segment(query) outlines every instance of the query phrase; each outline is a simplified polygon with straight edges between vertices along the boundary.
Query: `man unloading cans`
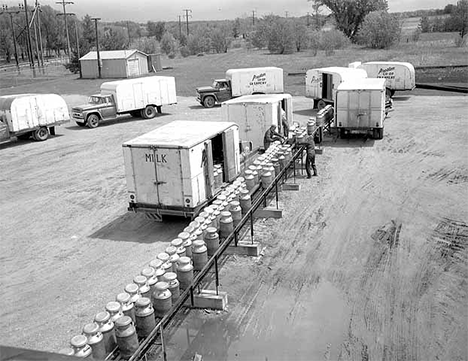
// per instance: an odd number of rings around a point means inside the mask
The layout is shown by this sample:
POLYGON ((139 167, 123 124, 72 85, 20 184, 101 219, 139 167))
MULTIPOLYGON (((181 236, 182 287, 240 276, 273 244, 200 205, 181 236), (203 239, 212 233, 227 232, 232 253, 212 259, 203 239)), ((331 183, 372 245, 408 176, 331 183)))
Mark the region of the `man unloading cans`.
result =
POLYGON ((303 144, 307 145, 306 146, 306 162, 305 166, 306 168, 307 178, 311 178, 313 176, 318 176, 315 163, 315 146, 314 135, 312 129, 307 128, 307 135, 304 140, 303 144), (311 169, 313 170, 313 174, 311 174, 311 169))
POLYGON ((269 147, 271 143, 277 140, 281 141, 285 140, 285 137, 284 137, 276 131, 276 125, 271 125, 267 130, 264 135, 264 150, 266 151, 269 147))

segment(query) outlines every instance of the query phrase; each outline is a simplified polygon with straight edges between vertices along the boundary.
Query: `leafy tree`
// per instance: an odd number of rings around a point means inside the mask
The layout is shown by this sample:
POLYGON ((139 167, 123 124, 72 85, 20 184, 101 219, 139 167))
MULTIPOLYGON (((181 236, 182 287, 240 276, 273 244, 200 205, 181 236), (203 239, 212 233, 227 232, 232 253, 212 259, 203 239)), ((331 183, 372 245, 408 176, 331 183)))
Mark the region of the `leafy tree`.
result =
POLYGON ((350 40, 341 31, 334 29, 335 30, 323 31, 319 32, 320 38, 320 49, 325 51, 325 55, 332 55, 335 50, 344 48, 348 45, 350 40))
POLYGON ((147 24, 147 28, 148 34, 149 36, 153 36, 155 37, 157 41, 161 41, 162 38, 166 30, 165 27, 165 22, 156 22, 148 21, 147 24))
POLYGON ((232 30, 232 34, 235 39, 237 39, 239 37, 240 27, 240 19, 238 18, 236 18, 233 25, 232 30))
POLYGON ((104 27, 104 33, 103 37, 101 41, 103 50, 122 50, 127 49, 128 42, 128 38, 125 30, 121 27, 112 26, 112 27, 104 27))
POLYGON ((270 25, 270 28, 268 40, 268 48, 271 53, 290 54, 294 52, 296 45, 294 37, 294 30, 293 25, 289 22, 285 20, 278 17, 277 21, 270 25))
POLYGON ((163 52, 168 55, 174 53, 176 48, 176 41, 174 37, 171 33, 167 32, 166 31, 161 40, 161 44, 160 45, 163 52))
POLYGON ((421 27, 421 32, 426 33, 431 31, 431 25, 427 16, 422 16, 419 25, 420 29, 421 27))
POLYGON ((401 30, 398 18, 394 15, 390 14, 386 11, 375 11, 366 16, 359 32, 359 42, 372 48, 387 48, 396 42, 399 38, 401 30))
POLYGON ((455 30, 459 33, 461 39, 462 39, 461 43, 463 43, 465 37, 468 31, 468 0, 462 0, 457 2, 456 9, 451 13, 450 18, 455 30))
POLYGON ((139 40, 138 43, 137 49, 147 54, 156 54, 160 52, 160 50, 158 42, 153 38, 144 37, 139 40))
POLYGON ((336 27, 340 30, 353 41, 355 41, 361 24, 362 24, 366 16, 373 11, 386 10, 388 9, 388 5, 387 0, 320 0, 320 3, 325 6, 331 11, 336 23, 336 27))
POLYGON ((302 50, 308 46, 307 28, 306 25, 301 22, 294 22, 293 28, 294 34, 294 38, 296 50, 298 52, 302 50))
POLYGON ((64 49, 65 45, 65 39, 63 33, 63 25, 59 22, 58 15, 57 17, 58 12, 53 9, 49 6, 41 6, 42 13, 41 14, 41 23, 42 37, 45 42, 45 46, 47 50, 51 50, 58 54, 60 53, 60 49, 64 49))

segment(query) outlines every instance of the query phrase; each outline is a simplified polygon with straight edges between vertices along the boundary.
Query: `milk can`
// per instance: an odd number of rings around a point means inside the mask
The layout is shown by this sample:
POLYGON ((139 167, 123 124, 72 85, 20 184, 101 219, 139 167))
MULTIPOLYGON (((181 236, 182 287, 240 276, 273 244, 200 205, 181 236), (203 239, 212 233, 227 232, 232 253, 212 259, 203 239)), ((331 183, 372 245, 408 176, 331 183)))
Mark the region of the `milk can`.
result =
MULTIPOLYGON (((171 245, 177 249, 178 248, 182 246, 183 244, 183 243, 182 239, 178 238, 176 238, 171 241, 171 245)), ((187 226, 186 228, 188 228, 187 226)))
MULTIPOLYGON (((196 235, 196 240, 203 240, 204 229, 205 230, 207 228, 206 225, 201 225, 194 233, 195 237, 196 235)), ((192 254, 193 252, 193 245, 192 247, 192 254)))
POLYGON ((284 155, 280 155, 278 158, 279 160, 280 168, 281 170, 285 168, 286 164, 286 159, 284 155))
POLYGON ((189 287, 189 286, 192 281, 194 276, 193 271, 193 266, 191 263, 191 259, 188 257, 181 257, 179 261, 178 267, 177 270, 177 277, 179 281, 179 285, 182 290, 184 290, 189 287))
POLYGON ((312 135, 314 133, 316 124, 316 121, 314 117, 311 117, 307 123, 307 134, 312 135))
POLYGON ((171 272, 172 270, 172 266, 173 268, 172 262, 170 262, 169 260, 163 264, 162 268, 166 274, 166 272, 171 272))
POLYGON ((99 330, 99 325, 94 322, 86 324, 83 328, 83 333, 87 338, 87 342, 89 346, 91 346, 93 358, 100 360, 104 360, 107 355, 105 348, 104 339, 102 334, 99 330))
POLYGON ((188 226, 184 228, 183 232, 189 233, 190 234, 199 226, 197 221, 197 225, 196 227, 190 224, 188 226))
POLYGON ((119 293, 116 297, 116 301, 120 303, 122 311, 123 314, 132 318, 133 322, 135 320, 135 316, 134 305, 131 301, 131 297, 129 293, 123 292, 124 293, 119 293))
POLYGON ((263 189, 269 188, 267 187, 272 183, 273 179, 272 174, 271 172, 266 172, 262 174, 262 185, 263 189))
POLYGON ((219 224, 220 216, 221 211, 218 209, 216 209, 213 213, 214 220, 213 224, 214 222, 214 226, 217 230, 219 228, 219 224))
POLYGON ((251 198, 249 194, 245 195, 243 195, 240 199, 240 205, 243 214, 247 213, 250 209, 252 205, 251 200, 251 198))
POLYGON ((197 228, 198 228, 200 224, 196 221, 194 220, 190 222, 189 225, 189 226, 193 228, 193 230, 192 231, 197 228))
POLYGON ((156 270, 160 268, 161 268, 161 267, 163 263, 163 261, 162 260, 155 258, 157 259, 153 259, 149 264, 149 266, 155 269, 156 270))
POLYGON ((152 296, 152 300, 155 313, 155 316, 162 318, 167 312, 169 312, 172 306, 172 297, 171 293, 168 288, 169 288, 169 284, 167 282, 161 281, 155 284, 155 290, 152 296))
POLYGON ((168 288, 171 293, 172 303, 173 304, 175 303, 180 296, 180 284, 177 278, 177 274, 174 272, 169 272, 164 275, 164 281, 168 283, 169 287, 168 288))
POLYGON ((138 348, 139 346, 138 338, 134 324, 131 318, 127 316, 123 316, 116 321, 116 337, 117 343, 120 353, 120 357, 125 360, 129 359, 138 348))
POLYGON ((242 218, 242 210, 240 206, 240 202, 238 201, 231 201, 230 204, 230 210, 233 221, 233 228, 235 228, 240 222, 242 218))
POLYGON ((131 303, 135 303, 141 296, 139 293, 139 286, 134 283, 130 283, 132 284, 129 284, 124 288, 125 292, 129 294, 130 296, 130 301, 131 303))
POLYGON ((233 220, 231 214, 231 212, 227 211, 222 211, 221 214, 220 224, 219 233, 220 240, 222 240, 228 237, 233 231, 233 220))
POLYGON ((204 237, 204 241, 206 245, 207 249, 207 252, 208 256, 212 256, 216 251, 219 247, 219 238, 216 227, 208 227, 205 233, 204 237))
POLYGON ((151 291, 150 287, 147 282, 147 278, 146 277, 141 275, 138 275, 134 277, 133 282, 138 285, 139 289, 139 293, 141 296, 142 297, 150 297, 151 293, 151 291))
POLYGON ((177 265, 179 261, 180 258, 178 254, 176 253, 172 255, 171 254, 170 261, 172 265, 172 272, 176 272, 177 270, 177 265))
POLYGON ((159 259, 163 262, 163 264, 168 261, 170 256, 165 252, 162 252, 158 254, 157 257, 159 259))
POLYGON ((184 246, 183 247, 183 243, 182 239, 178 238, 175 239, 171 241, 171 245, 175 247, 176 248, 176 252, 179 257, 186 256, 186 250, 184 246))
POLYGON ((115 301, 111 301, 106 304, 106 311, 109 312, 111 321, 115 323, 115 321, 119 318, 123 316, 120 303, 119 303, 115 301))
POLYGON ((150 296, 152 292, 155 284, 158 280, 156 274, 155 269, 151 267, 145 267, 143 270, 142 268, 141 275, 147 278, 147 284, 150 288, 150 296))
POLYGON ((136 322, 135 320, 137 334, 141 337, 146 337, 149 335, 156 325, 153 306, 150 298, 145 297, 141 297, 135 304, 135 312, 136 322))
POLYGON ((250 175, 246 176, 246 185, 248 190, 251 191, 255 186, 255 180, 253 175, 250 175))
POLYGON ((92 355, 92 351, 91 347, 87 343, 87 337, 84 335, 77 335, 73 337, 72 338, 70 342, 71 345, 74 350, 74 355, 75 357, 86 358, 91 356, 92 355))
POLYGON ((194 220, 199 224, 199 227, 204 224, 205 220, 205 218, 200 216, 199 214, 194 220))
POLYGON ((185 247, 186 251, 186 256, 191 257, 191 245, 192 241, 190 239, 190 234, 186 232, 181 232, 180 234, 179 232, 178 238, 180 238, 183 242, 183 246, 185 247))
POLYGON ((259 184, 259 175, 257 171, 253 171, 252 174, 252 175, 254 178, 254 183, 255 185, 259 184))
POLYGON ((111 321, 109 312, 104 311, 96 314, 94 320, 99 326, 99 331, 102 333, 104 341, 106 353, 112 352, 116 345, 114 327, 114 323, 111 321))
POLYGON ((73 356, 74 354, 74 348, 70 347, 66 347, 66 348, 61 349, 57 352, 60 354, 69 356, 73 356))
POLYGON ((167 247, 166 246, 165 253, 166 253, 170 256, 176 253, 176 247, 175 247, 171 245, 167 247))
POLYGON ((200 271, 206 264, 208 261, 207 248, 204 241, 202 240, 196 240, 193 242, 192 249, 192 255, 194 270, 200 271))
MULTIPOLYGON (((160 268, 156 270, 155 275, 157 279, 157 282, 161 281, 163 276, 165 273, 165 269, 161 268, 160 268)), ((153 291, 151 292, 154 292, 154 289, 155 285, 153 287, 153 291)))

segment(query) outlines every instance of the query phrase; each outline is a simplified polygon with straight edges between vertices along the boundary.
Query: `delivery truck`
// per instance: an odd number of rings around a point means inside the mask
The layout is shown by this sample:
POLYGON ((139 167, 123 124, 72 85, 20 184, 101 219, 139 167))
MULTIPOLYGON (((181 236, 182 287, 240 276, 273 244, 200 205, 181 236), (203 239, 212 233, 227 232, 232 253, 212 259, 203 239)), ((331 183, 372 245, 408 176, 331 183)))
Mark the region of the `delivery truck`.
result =
POLYGON ((123 143, 123 153, 129 200, 129 211, 147 213, 151 218, 161 221, 163 215, 173 215, 187 217, 192 217, 221 191, 223 184, 231 182, 240 175, 239 133, 237 124, 229 122, 182 121, 174 121, 129 141, 123 143), (215 175, 220 177, 215 183, 215 175))
POLYGON ((313 99, 313 108, 317 108, 319 110, 323 109, 328 104, 333 104, 335 99, 335 94, 339 85, 344 82, 366 78, 367 74, 365 70, 361 69, 341 67, 328 67, 324 68, 307 69, 306 76, 306 97, 309 97, 313 99))
POLYGON ((129 114, 134 117, 141 117, 145 119, 150 119, 156 117, 156 112, 161 113, 161 106, 166 105, 177 104, 175 78, 168 76, 151 76, 146 77, 107 82, 102 83, 100 90, 100 94, 93 95, 88 98, 88 103, 83 105, 77 106, 72 108, 72 117, 79 126, 92 128, 96 128, 102 121, 114 119, 121 115, 129 114))
POLYGON ((283 110, 288 124, 292 125, 293 115, 292 96, 289 94, 267 94, 263 95, 248 95, 232 99, 222 103, 223 116, 223 120, 236 123, 239 127, 239 134, 242 145, 240 150, 244 154, 247 146, 249 151, 255 151, 263 146, 263 140, 265 132, 273 125, 277 126, 277 131, 283 135, 282 116, 283 110))
POLYGON ((348 133, 367 133, 371 132, 374 139, 383 139, 384 123, 386 115, 386 96, 385 79, 372 78, 368 78, 357 81, 349 81, 341 83, 336 90, 335 104, 334 108, 335 114, 335 125, 339 131, 342 138, 348 133))
POLYGON ((362 63, 358 62, 350 63, 349 66, 352 67, 365 70, 369 78, 382 78, 386 79, 386 90, 387 96, 392 97, 396 91, 409 91, 415 89, 415 71, 414 67, 411 63, 405 62, 383 61, 373 61, 362 63))
POLYGON ((55 135, 55 127, 70 121, 70 117, 68 107, 65 101, 60 95, 54 94, 19 94, 15 95, 0 96, 0 143, 7 142, 18 139, 28 139, 31 137, 37 141, 45 141, 50 135, 55 135))
POLYGON ((197 101, 205 107, 209 108, 213 107, 216 103, 220 103, 239 96, 257 94, 266 94, 283 93, 284 89, 283 78, 283 69, 275 67, 262 67, 258 68, 252 68, 232 69, 226 70, 225 79, 216 79, 211 86, 200 87, 196 89, 197 93, 197 101))

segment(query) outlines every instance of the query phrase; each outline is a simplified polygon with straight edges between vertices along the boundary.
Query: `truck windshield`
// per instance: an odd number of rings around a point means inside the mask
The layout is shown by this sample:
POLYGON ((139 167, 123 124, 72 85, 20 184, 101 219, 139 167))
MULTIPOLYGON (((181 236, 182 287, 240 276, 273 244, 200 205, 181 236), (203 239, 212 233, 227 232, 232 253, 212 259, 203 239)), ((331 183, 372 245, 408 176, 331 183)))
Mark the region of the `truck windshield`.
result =
POLYGON ((218 81, 215 80, 212 85, 213 88, 219 88, 220 85, 218 81))
POLYGON ((93 104, 98 104, 106 102, 104 100, 104 99, 98 96, 90 96, 88 99, 88 103, 93 104))

